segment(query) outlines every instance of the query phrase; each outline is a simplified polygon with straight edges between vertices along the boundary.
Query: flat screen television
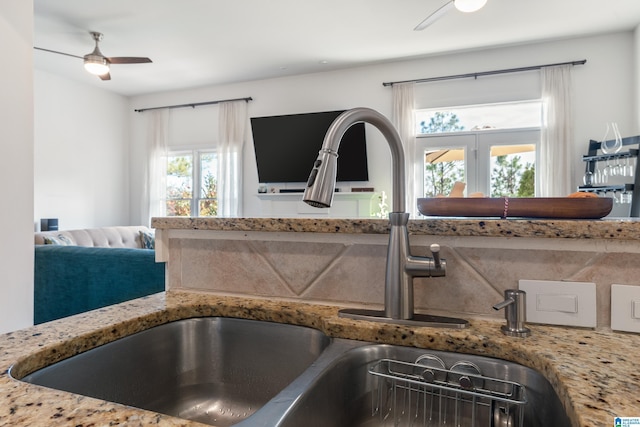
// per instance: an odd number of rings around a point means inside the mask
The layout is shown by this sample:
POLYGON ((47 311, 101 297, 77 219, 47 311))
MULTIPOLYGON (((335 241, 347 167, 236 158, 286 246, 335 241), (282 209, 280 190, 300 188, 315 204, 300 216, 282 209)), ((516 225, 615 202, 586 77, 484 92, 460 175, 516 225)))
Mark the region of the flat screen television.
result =
MULTIPOLYGON (((259 182, 264 183, 306 183, 329 126, 343 111, 326 112, 260 117, 251 118, 251 123, 259 182)), ((337 181, 368 181, 368 173, 366 143, 364 123, 358 123, 349 128, 342 139, 338 150, 337 181)))

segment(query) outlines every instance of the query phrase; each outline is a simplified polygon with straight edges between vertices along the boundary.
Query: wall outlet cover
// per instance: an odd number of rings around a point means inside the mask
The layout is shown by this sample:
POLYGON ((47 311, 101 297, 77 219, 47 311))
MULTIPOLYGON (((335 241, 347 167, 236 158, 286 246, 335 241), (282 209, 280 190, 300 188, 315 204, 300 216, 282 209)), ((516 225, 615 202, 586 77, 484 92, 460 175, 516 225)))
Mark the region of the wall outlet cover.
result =
POLYGON ((634 286, 613 284, 611 287, 611 327, 613 330, 630 332, 640 332, 640 286, 634 286))
POLYGON ((537 323, 570 326, 587 327, 595 328, 597 324, 596 291, 595 283, 584 282, 528 280, 519 280, 519 289, 526 291, 526 321, 533 323, 537 323))

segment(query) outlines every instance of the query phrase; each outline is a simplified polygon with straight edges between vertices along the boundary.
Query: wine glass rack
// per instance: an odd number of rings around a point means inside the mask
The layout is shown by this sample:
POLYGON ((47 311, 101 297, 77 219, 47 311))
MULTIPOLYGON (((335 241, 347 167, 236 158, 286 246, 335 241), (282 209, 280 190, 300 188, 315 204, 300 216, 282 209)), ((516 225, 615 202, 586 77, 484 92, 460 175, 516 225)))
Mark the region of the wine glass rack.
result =
POLYGON ((606 185, 585 185, 577 187, 579 191, 592 192, 600 194, 611 192, 628 192, 632 194, 630 213, 630 217, 640 217, 640 177, 638 173, 640 165, 638 159, 640 152, 640 148, 630 148, 630 146, 640 147, 640 136, 622 138, 622 151, 616 153, 604 154, 599 154, 601 151, 602 142, 590 139, 588 153, 583 156, 583 160, 586 164, 585 173, 593 175, 596 170, 596 164, 599 162, 607 162, 632 159, 636 162, 632 173, 627 178, 633 181, 619 184, 606 185))

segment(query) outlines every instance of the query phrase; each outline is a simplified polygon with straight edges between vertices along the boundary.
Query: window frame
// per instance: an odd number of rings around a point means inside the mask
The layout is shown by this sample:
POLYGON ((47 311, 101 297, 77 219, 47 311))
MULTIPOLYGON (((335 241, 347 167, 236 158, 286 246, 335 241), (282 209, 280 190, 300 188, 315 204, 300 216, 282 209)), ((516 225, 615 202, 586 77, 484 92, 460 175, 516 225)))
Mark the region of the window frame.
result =
MULTIPOLYGON (((190 217, 201 217, 200 212, 200 203, 204 200, 213 200, 210 198, 204 198, 202 191, 202 155, 210 154, 214 154, 217 163, 217 152, 215 148, 209 147, 192 148, 182 147, 172 147, 167 150, 166 156, 167 167, 171 158, 182 156, 191 156, 192 162, 191 185, 191 198, 169 198, 165 188, 165 194, 163 202, 163 206, 166 214, 168 201, 189 201, 190 213, 190 217)), ((165 181, 167 181, 168 173, 165 169, 165 181)), ((218 178, 216 169, 216 182, 218 178)))
POLYGON ((495 129, 488 129, 472 131, 448 132, 428 134, 420 134, 416 136, 415 150, 413 157, 420 185, 416 190, 416 198, 423 197, 424 190, 425 172, 424 154, 426 150, 454 148, 465 148, 465 194, 481 192, 488 196, 491 192, 491 161, 490 150, 491 146, 504 145, 534 144, 536 148, 536 164, 535 185, 536 195, 539 191, 541 174, 537 173, 539 164, 541 127, 529 127, 527 128, 495 129))

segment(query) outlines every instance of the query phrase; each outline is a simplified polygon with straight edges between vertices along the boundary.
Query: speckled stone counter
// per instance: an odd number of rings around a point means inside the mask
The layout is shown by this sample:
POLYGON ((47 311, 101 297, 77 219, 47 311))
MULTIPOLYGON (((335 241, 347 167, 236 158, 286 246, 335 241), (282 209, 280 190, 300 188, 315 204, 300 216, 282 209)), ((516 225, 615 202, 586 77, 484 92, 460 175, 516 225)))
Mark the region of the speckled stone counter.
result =
POLYGON ((11 378, 6 370, 15 363, 13 374, 18 377, 72 355, 138 331, 177 319, 204 316, 226 316, 303 325, 321 330, 329 336, 491 356, 510 360, 535 368, 546 376, 560 395, 574 426, 597 427, 613 425, 613 416, 640 416, 640 375, 637 369, 637 350, 640 345, 640 336, 568 328, 532 326, 533 335, 526 339, 505 337, 499 331, 500 322, 470 319, 471 328, 460 330, 406 327, 338 318, 336 307, 280 300, 231 297, 209 294, 171 291, 167 294, 159 294, 0 336, 0 361, 2 368, 0 379, 0 426, 196 426, 200 424, 98 400, 26 384, 11 378))
MULTIPOLYGON (((640 221, 636 219, 574 220, 501 219, 479 218, 429 218, 409 221, 409 232, 415 235, 452 236, 497 237, 573 238, 632 240, 640 240, 640 221)), ((158 229, 238 231, 301 232, 368 234, 388 234, 389 221, 385 219, 332 219, 298 218, 202 218, 164 217, 152 219, 152 227, 158 229)))

